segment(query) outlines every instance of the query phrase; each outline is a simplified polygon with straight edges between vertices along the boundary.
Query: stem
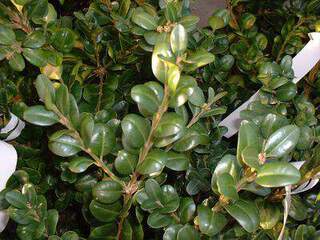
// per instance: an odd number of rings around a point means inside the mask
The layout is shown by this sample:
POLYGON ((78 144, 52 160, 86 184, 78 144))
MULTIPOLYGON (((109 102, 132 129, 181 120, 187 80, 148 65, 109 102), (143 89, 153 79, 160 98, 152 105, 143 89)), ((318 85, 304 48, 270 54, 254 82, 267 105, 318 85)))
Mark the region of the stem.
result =
POLYGON ((114 175, 112 171, 110 171, 108 167, 105 164, 102 159, 101 159, 90 150, 91 149, 86 148, 81 137, 79 133, 73 126, 67 118, 56 108, 56 107, 52 109, 53 112, 57 114, 60 119, 60 123, 66 127, 69 130, 73 132, 73 138, 74 136, 76 140, 79 141, 82 150, 88 154, 94 161, 95 159, 95 165, 99 167, 113 180, 117 182, 123 186, 125 186, 125 183, 118 178, 118 177, 114 175))
POLYGON ((276 61, 277 62, 279 62, 281 57, 285 50, 285 48, 292 35, 295 34, 296 29, 298 28, 304 23, 305 19, 300 17, 298 22, 290 32, 285 39, 285 40, 282 45, 277 56, 276 61))
POLYGON ((167 85, 168 84, 165 84, 164 89, 164 95, 163 100, 157 112, 153 117, 151 129, 147 140, 145 143, 143 148, 139 156, 139 160, 138 164, 144 161, 145 157, 146 157, 150 150, 153 145, 153 139, 155 131, 157 128, 159 124, 164 113, 167 111, 169 102, 169 89, 167 85))

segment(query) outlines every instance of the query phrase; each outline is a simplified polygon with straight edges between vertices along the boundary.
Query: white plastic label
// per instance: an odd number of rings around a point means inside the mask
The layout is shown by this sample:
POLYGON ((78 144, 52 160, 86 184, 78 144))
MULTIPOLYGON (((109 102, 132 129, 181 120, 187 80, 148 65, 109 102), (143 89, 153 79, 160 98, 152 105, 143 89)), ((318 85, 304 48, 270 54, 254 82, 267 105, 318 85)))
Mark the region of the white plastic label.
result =
MULTIPOLYGON (((304 77, 317 63, 320 59, 320 33, 309 33, 310 41, 306 45, 293 59, 292 66, 294 72, 294 76, 293 82, 296 83, 304 77)), ((220 122, 219 126, 224 126, 228 128, 228 132, 224 136, 228 138, 232 137, 232 136, 238 132, 240 125, 241 121, 240 114, 241 111, 247 108, 250 103, 258 99, 259 95, 259 90, 247 101, 244 103, 223 120, 220 122)))

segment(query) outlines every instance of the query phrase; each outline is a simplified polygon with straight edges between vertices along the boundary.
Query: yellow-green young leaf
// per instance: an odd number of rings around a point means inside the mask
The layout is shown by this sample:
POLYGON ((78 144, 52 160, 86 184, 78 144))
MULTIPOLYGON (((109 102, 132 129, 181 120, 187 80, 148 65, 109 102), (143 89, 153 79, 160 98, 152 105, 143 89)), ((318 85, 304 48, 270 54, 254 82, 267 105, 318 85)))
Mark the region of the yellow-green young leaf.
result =
POLYGON ((68 131, 66 130, 60 130, 51 135, 49 139, 49 143, 48 145, 50 150, 55 154, 62 157, 69 157, 74 155, 81 151, 81 146, 78 140, 77 140, 70 136, 68 131))
POLYGON ((222 18, 217 16, 211 16, 209 19, 209 24, 211 28, 215 31, 216 30, 224 27, 225 25, 225 24, 222 18))
POLYGON ((170 36, 171 49, 175 55, 179 56, 183 54, 187 48, 188 39, 186 30, 185 29, 182 24, 177 24, 173 29, 170 36))
POLYGON ((168 63, 160 58, 159 55, 166 58, 172 58, 173 54, 170 48, 170 44, 168 41, 164 40, 165 41, 160 41, 155 45, 154 50, 152 56, 152 69, 153 73, 158 80, 163 83, 167 82, 169 68, 168 63))
POLYGON ((215 58, 215 56, 207 51, 203 49, 200 49, 195 52, 191 53, 188 57, 186 62, 187 62, 184 66, 184 70, 187 71, 193 71, 201 67, 213 62, 215 58))
POLYGON ((229 214, 235 219, 236 219, 239 224, 248 232, 254 232, 258 227, 260 222, 258 209, 256 207, 254 203, 245 201, 243 200, 239 200, 234 203, 228 205, 224 207, 229 214))
POLYGON ((105 180, 100 182, 95 185, 92 191, 93 198, 99 202, 102 203, 108 204, 113 203, 118 200, 122 196, 123 190, 122 186, 117 182, 112 180, 105 180))
POLYGON ((271 162, 263 165, 257 172, 257 174, 256 183, 264 187, 281 187, 289 185, 295 184, 300 180, 301 176, 299 170, 296 168, 291 164, 287 162, 271 162))
POLYGON ((158 24, 156 19, 157 18, 153 16, 144 11, 139 9, 140 10, 135 10, 131 18, 134 23, 143 28, 147 30, 154 30, 157 28, 158 24))
POLYGON ((25 62, 21 54, 17 53, 14 53, 12 57, 10 57, 9 62, 10 67, 14 70, 17 71, 22 71, 25 67, 25 62))
POLYGON ((179 84, 180 76, 181 73, 179 68, 178 66, 174 64, 168 63, 169 68, 168 71, 167 82, 170 89, 173 93, 175 92, 178 85, 179 84))
POLYGON ((90 211, 94 217, 98 220, 102 222, 106 222, 106 223, 115 221, 116 219, 119 215, 122 208, 122 204, 118 201, 112 204, 104 204, 94 200, 90 203, 89 207, 90 211))
POLYGON ((24 120, 33 124, 41 126, 50 126, 58 122, 59 122, 59 120, 58 116, 54 113, 45 109, 45 107, 41 105, 39 105, 35 106, 29 107, 25 110, 24 115, 24 120))
POLYGON ((194 30, 195 28, 196 30, 197 25, 200 20, 201 19, 197 16, 187 15, 189 16, 185 16, 180 19, 179 23, 182 25, 183 25, 187 32, 190 32, 194 30))
POLYGON ((260 226, 264 229, 273 229, 276 224, 280 221, 281 217, 281 212, 279 206, 274 204, 268 203, 261 200, 258 204, 259 211, 260 217, 260 226))
POLYGON ((135 169, 138 162, 138 155, 131 154, 124 150, 120 150, 122 151, 119 151, 116 159, 114 164, 115 168, 119 173, 124 175, 128 175, 134 172, 135 169))
POLYGON ((253 14, 247 13, 246 13, 242 15, 240 21, 240 25, 242 28, 247 30, 248 29, 252 28, 256 20, 256 18, 253 14))
POLYGON ((233 178, 230 174, 226 173, 223 173, 217 177, 217 185, 219 193, 223 195, 225 197, 234 200, 238 200, 239 198, 238 192, 237 191, 236 184, 233 178))
POLYGON ((70 170, 71 171, 75 173, 80 173, 85 172, 88 168, 89 167, 95 163, 89 158, 85 157, 75 157, 77 158, 73 158, 69 164, 69 166, 68 166, 70 170))
POLYGON ((295 147, 298 142, 300 135, 300 128, 295 125, 288 125, 281 128, 276 131, 268 138, 266 143, 264 147, 264 151, 266 155, 266 157, 275 158, 279 158, 291 152, 295 147))
POLYGON ((183 74, 180 78, 177 88, 174 94, 170 94, 170 107, 179 107, 181 106, 188 100, 195 90, 196 86, 197 88, 197 83, 195 79, 193 77, 185 75, 183 77, 183 74))
POLYGON ((198 212, 199 224, 200 232, 204 234, 211 237, 217 234, 224 228, 227 223, 227 220, 225 216, 220 213, 215 212, 210 209, 209 207, 202 205, 200 205, 197 210, 198 212))
POLYGON ((0 44, 7 45, 11 45, 15 42, 16 38, 14 31, 10 28, 6 26, 2 25, 1 27, 0 25, 0 44))

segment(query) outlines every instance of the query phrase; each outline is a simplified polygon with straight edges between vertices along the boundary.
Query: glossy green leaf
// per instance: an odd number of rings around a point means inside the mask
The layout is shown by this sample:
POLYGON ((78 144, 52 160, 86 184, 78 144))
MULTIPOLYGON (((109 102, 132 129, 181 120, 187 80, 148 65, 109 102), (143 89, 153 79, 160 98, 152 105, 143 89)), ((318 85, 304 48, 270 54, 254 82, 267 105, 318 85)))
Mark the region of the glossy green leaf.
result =
POLYGON ((90 158, 84 157, 75 157, 77 158, 73 158, 69 164, 69 170, 75 173, 81 173, 86 171, 90 166, 94 164, 94 163, 90 158))
POLYGON ((278 222, 280 221, 281 217, 281 213, 279 207, 274 204, 266 203, 262 202, 259 204, 258 205, 260 217, 260 226, 264 229, 273 229, 278 222))
POLYGON ((225 24, 222 18, 217 16, 211 16, 209 19, 209 24, 212 29, 215 30, 225 27, 225 24))
POLYGON ((70 111, 70 98, 67 86, 63 84, 60 84, 59 88, 56 91, 56 104, 58 108, 62 113, 64 116, 68 116, 68 115, 70 111))
POLYGON ((162 228, 167 226, 173 223, 174 222, 173 218, 169 215, 162 214, 155 212, 153 213, 152 213, 148 216, 147 223, 150 227, 155 228, 162 228))
POLYGON ((70 52, 75 45, 76 41, 76 35, 73 31, 68 28, 61 28, 52 35, 50 40, 51 40, 52 45, 58 50, 62 52, 66 53, 70 52))
POLYGON ((298 142, 300 135, 300 130, 297 126, 293 125, 288 125, 283 127, 282 127, 276 131, 272 134, 270 136, 267 140, 267 141, 264 147, 264 151, 267 157, 270 157, 279 158, 291 152, 295 147, 298 142))
POLYGON ((200 49, 195 52, 189 55, 187 59, 187 61, 189 64, 184 67, 184 70, 187 71, 193 71, 201 67, 213 62, 215 60, 215 56, 212 54, 203 49, 200 49))
POLYGON ((105 180, 96 184, 92 191, 93 198, 99 202, 107 204, 113 203, 118 200, 119 200, 122 195, 123 190, 121 185, 117 182, 112 180, 105 180))
POLYGON ((159 124, 157 128, 156 129, 154 136, 157 138, 161 138, 171 136, 177 134, 182 131, 184 130, 185 126, 183 119, 178 114, 174 113, 165 113, 161 119, 159 124))
POLYGON ((47 64, 47 60, 45 54, 45 52, 41 49, 24 48, 23 51, 23 55, 26 59, 28 61, 32 64, 38 67, 43 67, 47 64))
POLYGON ((42 47, 45 43, 46 42, 46 38, 43 32, 39 30, 35 31, 26 36, 26 38, 23 42, 22 46, 26 48, 38 48, 42 47))
POLYGON ((181 198, 179 210, 179 216, 181 223, 187 223, 193 220, 196 209, 196 206, 192 198, 188 197, 184 197, 186 198, 181 198))
POLYGON ((179 56, 183 54, 187 48, 188 39, 186 30, 185 29, 182 24, 177 24, 173 29, 170 36, 171 50, 172 48, 173 53, 179 56))
POLYGON ((15 190, 11 191, 10 191, 5 194, 5 198, 8 203, 14 207, 20 209, 25 209, 27 208, 27 204, 28 200, 26 195, 24 195, 20 192, 15 190))
POLYGON ((163 240, 176 240, 177 238, 178 231, 183 227, 181 224, 173 224, 166 228, 166 229, 163 236, 163 240))
POLYGON ((191 15, 187 16, 185 16, 180 19, 179 23, 182 25, 183 25, 187 32, 190 32, 194 30, 195 28, 196 30, 197 25, 200 20, 201 19, 197 16, 191 15))
POLYGON ((36 125, 43 126, 50 126, 54 124, 59 122, 59 120, 58 116, 54 113, 45 109, 45 107, 41 105, 36 105, 38 106, 34 106, 27 108, 24 112, 24 118, 26 121, 36 125))
POLYGON ((99 156, 104 156, 112 151, 116 143, 116 139, 114 131, 109 127, 104 124, 98 123, 94 125, 94 126, 92 134, 90 141, 90 145, 89 146, 93 153, 94 153, 99 156))
POLYGON ((48 210, 47 220, 47 224, 48 234, 51 235, 55 234, 56 232, 56 230, 59 218, 59 214, 57 210, 55 209, 50 209, 52 210, 48 210))
POLYGON ((254 169, 258 169, 261 163, 259 159, 259 154, 260 154, 256 148, 254 147, 248 146, 244 148, 241 154, 242 161, 248 166, 254 169))
POLYGON ((178 232, 176 240, 184 240, 186 239, 191 240, 200 240, 200 233, 192 226, 188 224, 187 224, 181 228, 178 232))
POLYGON ((217 185, 219 193, 223 195, 225 197, 234 200, 238 200, 239 196, 237 192, 236 184, 233 178, 230 174, 226 173, 223 173, 217 177, 217 185))
POLYGON ((209 207, 203 205, 199 205, 197 210, 198 212, 199 224, 200 232, 208 236, 213 236, 217 234, 224 228, 227 223, 227 220, 225 216, 220 213, 213 212, 209 207))
POLYGON ((243 200, 239 200, 234 203, 226 206, 225 207, 226 211, 234 218, 235 218, 240 225, 248 232, 253 232, 258 228, 260 220, 259 219, 259 215, 258 210, 255 205, 249 202, 243 200))
POLYGON ((112 204, 106 204, 100 203, 94 200, 90 203, 89 207, 90 211, 95 218, 102 222, 112 222, 116 220, 116 219, 119 215, 122 208, 122 204, 118 202, 116 202, 112 204))
POLYGON ((173 54, 170 47, 170 43, 168 41, 164 40, 165 41, 158 41, 154 48, 152 56, 152 69, 153 73, 158 80, 163 83, 167 81, 169 68, 169 63, 166 62, 159 57, 160 55, 163 57, 168 58, 172 58, 173 54))
POLYGON ((296 184, 300 179, 301 178, 299 170, 289 163, 285 162, 272 162, 264 164, 258 171, 257 174, 256 183, 262 186, 267 187, 281 187, 293 184, 296 184))
POLYGON ((190 161, 186 154, 176 153, 172 151, 167 152, 166 161, 165 165, 169 168, 176 171, 182 171, 187 170, 190 161))
POLYGON ((119 151, 116 159, 115 160, 115 168, 119 173, 124 175, 128 175, 134 172, 137 164, 138 162, 138 156, 129 153, 124 150, 120 150, 122 151, 119 151))
POLYGON ((123 137, 126 139, 127 143, 131 146, 135 148, 139 148, 143 146, 144 142, 147 140, 149 133, 150 129, 150 125, 149 121, 138 115, 134 114, 129 114, 122 120, 121 125, 123 133, 123 137))
POLYGON ((72 136, 68 135, 68 131, 62 130, 56 132, 50 136, 49 141, 49 149, 55 154, 62 157, 67 157, 72 156, 81 151, 80 143, 75 139, 72 136))
POLYGON ((280 115, 278 115, 270 113, 264 119, 261 125, 261 130, 264 137, 267 138, 274 132, 280 128, 288 124, 289 122, 286 118, 280 115))
POLYGON ((158 26, 156 18, 153 16, 152 16, 146 12, 142 11, 135 10, 131 18, 134 23, 143 28, 147 30, 155 30, 157 27, 158 26))
POLYGON ((137 167, 137 171, 141 174, 155 174, 161 172, 165 166, 167 157, 167 155, 164 151, 158 150, 153 150, 149 152, 149 153, 146 157, 143 162, 140 163, 137 167))

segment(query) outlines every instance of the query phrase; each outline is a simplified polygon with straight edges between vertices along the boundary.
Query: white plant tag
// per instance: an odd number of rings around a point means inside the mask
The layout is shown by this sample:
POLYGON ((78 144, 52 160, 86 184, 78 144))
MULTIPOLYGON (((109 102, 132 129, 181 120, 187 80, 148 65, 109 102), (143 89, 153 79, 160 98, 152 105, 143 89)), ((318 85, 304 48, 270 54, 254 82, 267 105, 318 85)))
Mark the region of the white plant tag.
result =
MULTIPOLYGON (((293 59, 292 66, 294 73, 295 78, 293 80, 294 83, 296 83, 304 77, 317 63, 320 59, 320 33, 314 32, 309 34, 310 41, 306 45, 293 59)), ((259 95, 259 91, 257 91, 249 100, 244 103, 223 120, 220 122, 219 126, 224 126, 228 128, 228 132, 224 136, 228 138, 232 137, 232 136, 238 132, 241 123, 240 112, 245 109, 246 109, 249 104, 254 101, 258 99, 259 95)))
MULTIPOLYGON (((3 141, 0 141, 0 191, 1 191, 5 188, 7 181, 10 177, 15 171, 18 157, 15 148, 11 145, 3 141)), ((2 232, 7 224, 9 218, 5 211, 0 211, 0 232, 2 232)))

